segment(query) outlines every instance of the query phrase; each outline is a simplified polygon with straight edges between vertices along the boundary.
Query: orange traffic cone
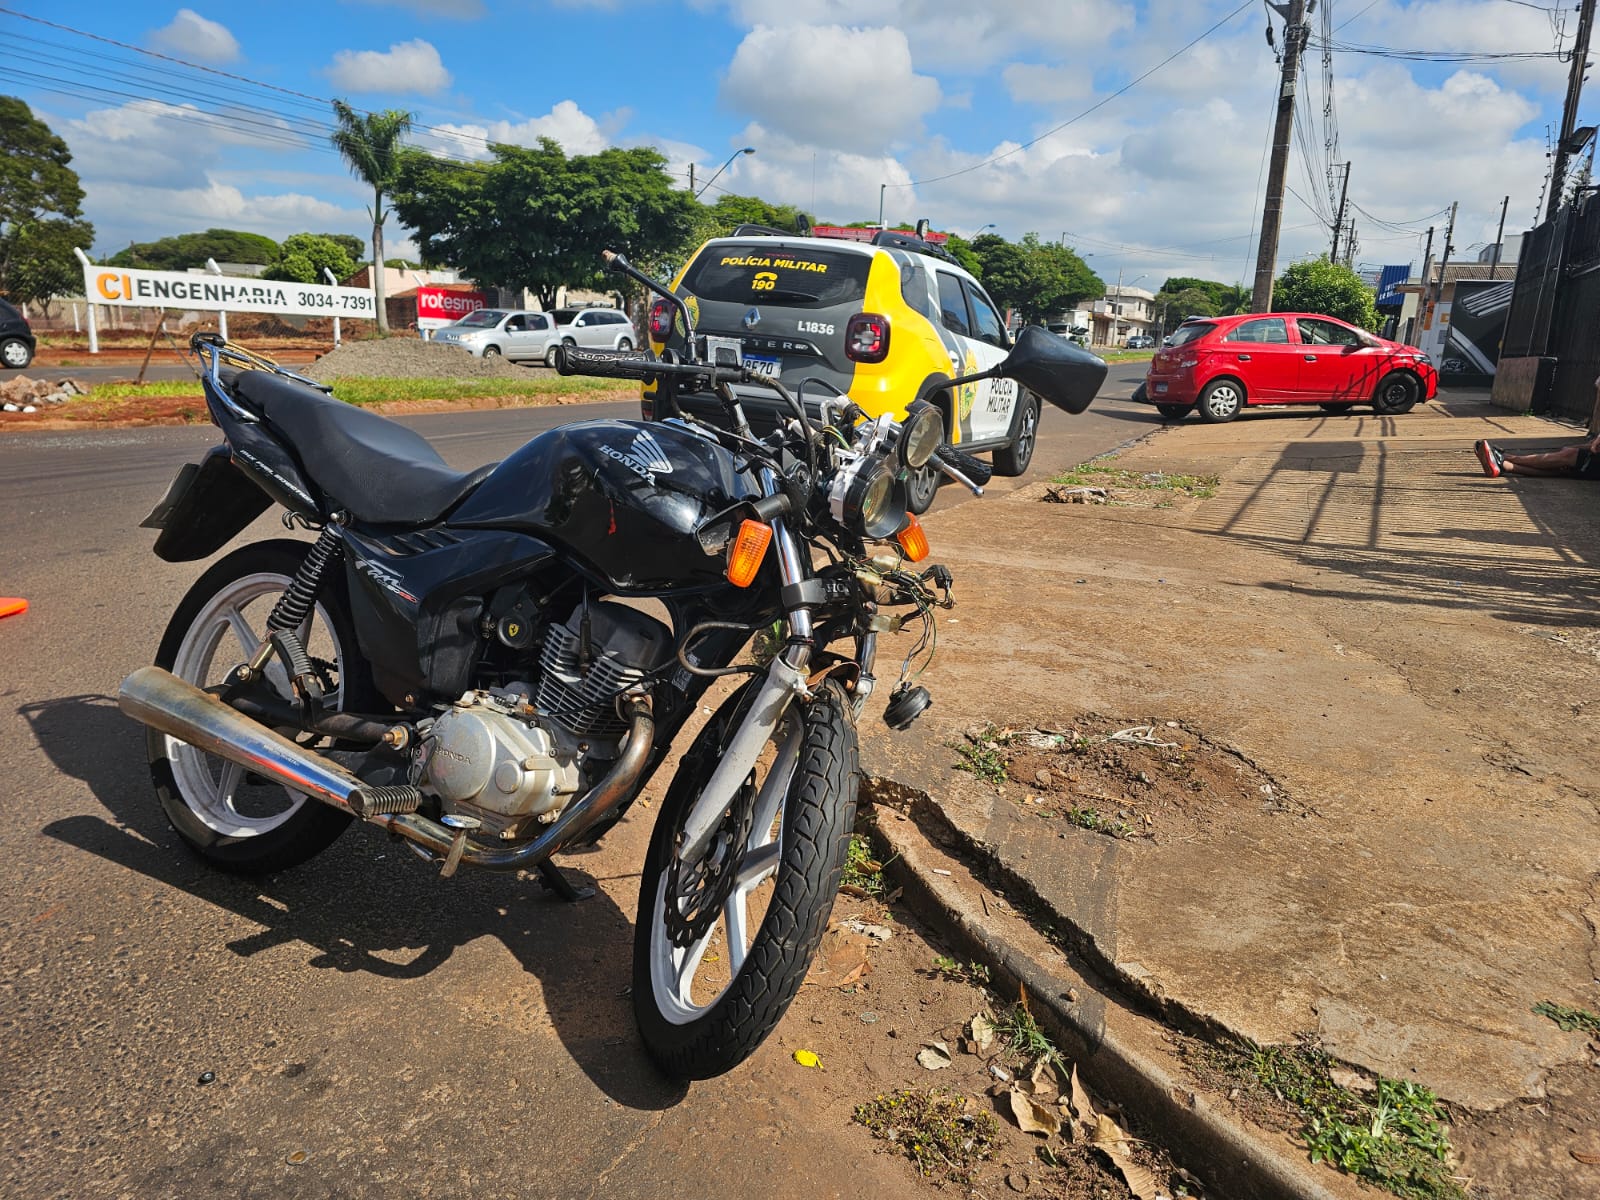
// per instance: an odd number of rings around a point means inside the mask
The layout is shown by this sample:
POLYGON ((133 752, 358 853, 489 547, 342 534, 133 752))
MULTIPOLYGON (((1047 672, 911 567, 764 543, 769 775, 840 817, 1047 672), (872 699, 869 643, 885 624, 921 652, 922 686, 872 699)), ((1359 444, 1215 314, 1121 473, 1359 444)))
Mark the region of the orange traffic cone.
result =
POLYGON ((27 611, 29 605, 26 599, 12 597, 0 597, 0 618, 20 614, 27 611))

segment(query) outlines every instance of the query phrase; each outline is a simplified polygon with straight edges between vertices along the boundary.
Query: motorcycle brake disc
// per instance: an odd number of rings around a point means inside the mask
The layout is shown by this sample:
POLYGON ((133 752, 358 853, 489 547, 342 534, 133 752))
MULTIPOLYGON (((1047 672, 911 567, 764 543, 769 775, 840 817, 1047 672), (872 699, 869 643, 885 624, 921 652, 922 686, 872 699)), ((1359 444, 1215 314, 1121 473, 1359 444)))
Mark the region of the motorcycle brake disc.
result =
POLYGON ((733 887, 751 833, 758 790, 752 778, 745 781, 720 818, 704 853, 695 862, 685 862, 676 848, 667 866, 663 919, 669 938, 674 946, 685 948, 700 940, 714 926, 733 887))

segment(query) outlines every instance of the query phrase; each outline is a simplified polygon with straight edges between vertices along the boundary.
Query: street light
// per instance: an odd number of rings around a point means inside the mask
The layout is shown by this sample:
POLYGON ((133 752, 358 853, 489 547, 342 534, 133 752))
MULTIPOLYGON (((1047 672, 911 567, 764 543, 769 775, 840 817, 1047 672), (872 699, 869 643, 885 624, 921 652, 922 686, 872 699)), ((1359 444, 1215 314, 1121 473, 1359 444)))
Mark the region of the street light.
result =
POLYGON ((974 240, 986 230, 997 228, 996 223, 989 223, 982 226, 966 239, 969 242, 974 240))
MULTIPOLYGON (((727 160, 700 189, 694 192, 695 198, 699 198, 710 187, 717 177, 731 165, 735 159, 741 155, 751 155, 755 153, 755 149, 748 146, 734 152, 727 160)), ((691 176, 693 168, 691 164, 691 176)))

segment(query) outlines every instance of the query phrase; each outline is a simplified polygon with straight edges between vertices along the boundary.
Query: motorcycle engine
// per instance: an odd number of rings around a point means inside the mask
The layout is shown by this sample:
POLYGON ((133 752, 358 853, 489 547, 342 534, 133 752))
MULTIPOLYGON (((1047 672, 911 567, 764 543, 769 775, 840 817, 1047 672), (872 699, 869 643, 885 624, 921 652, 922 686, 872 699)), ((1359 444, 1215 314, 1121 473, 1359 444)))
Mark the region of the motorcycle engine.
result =
POLYGON ((672 656, 671 632, 655 618, 617 603, 593 602, 580 605, 564 624, 546 627, 536 686, 519 683, 502 688, 472 691, 428 722, 420 723, 413 782, 440 800, 444 812, 476 818, 490 833, 507 840, 526 835, 526 825, 551 823, 602 764, 615 758, 628 727, 618 712, 617 698, 672 656))

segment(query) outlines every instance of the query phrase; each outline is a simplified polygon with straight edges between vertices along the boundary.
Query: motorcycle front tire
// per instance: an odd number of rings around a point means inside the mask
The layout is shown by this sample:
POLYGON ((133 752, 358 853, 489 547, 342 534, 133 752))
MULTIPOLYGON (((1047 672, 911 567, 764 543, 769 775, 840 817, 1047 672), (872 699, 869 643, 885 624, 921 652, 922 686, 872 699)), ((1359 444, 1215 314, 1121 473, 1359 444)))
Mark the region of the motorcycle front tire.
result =
MULTIPOLYGON (((801 986, 826 927, 840 881, 854 819, 857 795, 857 737, 849 698, 838 684, 830 680, 815 688, 812 700, 794 700, 785 719, 800 722, 798 733, 781 724, 773 743, 792 736, 798 740, 777 823, 776 881, 764 884, 766 909, 739 962, 732 950, 727 910, 701 941, 678 954, 713 963, 712 944, 731 978, 700 987, 701 995, 692 995, 672 957, 675 952, 665 922, 668 870, 685 816, 709 779, 742 711, 738 706, 751 685, 729 699, 696 738, 667 791, 642 874, 636 922, 632 996, 637 1024, 647 1051, 665 1073, 680 1079, 704 1079, 723 1074, 750 1057, 777 1024, 801 986)), ((739 854, 743 864, 770 834, 758 818, 739 854)), ((689 966, 691 981, 701 967, 689 966)))

